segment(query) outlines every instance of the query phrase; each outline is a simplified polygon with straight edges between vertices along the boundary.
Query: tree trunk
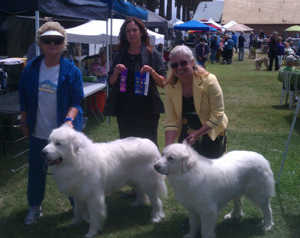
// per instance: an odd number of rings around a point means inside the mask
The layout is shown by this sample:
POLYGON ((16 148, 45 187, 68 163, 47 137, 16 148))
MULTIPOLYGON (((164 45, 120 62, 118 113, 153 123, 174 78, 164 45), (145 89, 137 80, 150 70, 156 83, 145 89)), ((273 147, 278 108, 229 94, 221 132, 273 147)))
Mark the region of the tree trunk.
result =
POLYGON ((180 11, 182 6, 181 2, 178 1, 177 4, 176 17, 176 18, 181 20, 181 18, 180 15, 181 17, 180 11))
POLYGON ((166 18, 167 20, 171 20, 172 18, 172 0, 167 0, 167 11, 166 18))
POLYGON ((165 0, 160 0, 159 9, 159 15, 164 18, 165 18, 165 0))

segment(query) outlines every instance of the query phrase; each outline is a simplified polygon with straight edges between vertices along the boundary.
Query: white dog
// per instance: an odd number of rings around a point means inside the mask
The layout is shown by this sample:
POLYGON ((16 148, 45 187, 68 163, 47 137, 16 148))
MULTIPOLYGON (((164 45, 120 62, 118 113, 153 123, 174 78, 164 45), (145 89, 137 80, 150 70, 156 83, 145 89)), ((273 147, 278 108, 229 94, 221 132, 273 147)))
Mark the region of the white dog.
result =
POLYGON ((151 222, 158 222, 165 217, 162 207, 162 203, 158 196, 167 197, 167 189, 164 180, 164 176, 156 172, 153 166, 161 156, 155 144, 148 139, 134 138, 133 137, 106 143, 94 143, 90 140, 82 133, 78 132, 66 125, 60 126, 60 128, 53 130, 49 138, 49 144, 43 149, 42 153, 51 169, 52 175, 60 191, 67 196, 74 198, 74 221, 71 223, 77 225, 88 215, 89 221, 89 230, 85 237, 93 237, 98 231, 102 229, 106 215, 105 194, 115 191, 126 185, 133 187, 136 191, 137 195, 136 201, 131 204, 132 207, 146 204, 149 198, 153 208, 151 215, 151 222))
POLYGON ((231 213, 225 216, 225 218, 240 218, 243 214, 241 207, 242 203, 240 198, 244 195, 251 200, 253 204, 257 205, 261 208, 264 217, 263 226, 264 231, 270 230, 273 224, 272 219, 272 212, 270 204, 270 200, 274 193, 274 178, 268 161, 261 155, 255 152, 241 151, 236 151, 230 152, 218 159, 212 160, 203 157, 190 147, 185 144, 173 144, 168 146, 163 150, 162 157, 155 165, 155 169, 160 173, 168 176, 169 183, 173 188, 178 201, 188 210, 189 214, 190 232, 183 238, 194 238, 199 230, 201 221, 201 230, 202 238, 212 238, 217 237, 214 230, 217 222, 218 210, 232 200, 234 201, 234 207, 231 213))

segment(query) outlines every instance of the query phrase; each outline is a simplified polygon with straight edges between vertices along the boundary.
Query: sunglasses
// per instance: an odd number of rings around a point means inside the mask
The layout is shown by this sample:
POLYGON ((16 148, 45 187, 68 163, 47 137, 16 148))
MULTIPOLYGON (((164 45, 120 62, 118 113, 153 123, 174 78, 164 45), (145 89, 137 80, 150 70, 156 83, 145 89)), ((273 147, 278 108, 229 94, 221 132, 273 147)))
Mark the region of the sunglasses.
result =
POLYGON ((55 39, 49 38, 44 38, 40 40, 44 43, 44 44, 49 45, 53 42, 55 45, 61 45, 63 43, 64 39, 62 38, 53 38, 55 39))
POLYGON ((184 67, 188 65, 188 61, 184 60, 184 61, 179 62, 181 63, 174 63, 169 66, 173 69, 174 69, 178 68, 179 64, 181 67, 184 67))

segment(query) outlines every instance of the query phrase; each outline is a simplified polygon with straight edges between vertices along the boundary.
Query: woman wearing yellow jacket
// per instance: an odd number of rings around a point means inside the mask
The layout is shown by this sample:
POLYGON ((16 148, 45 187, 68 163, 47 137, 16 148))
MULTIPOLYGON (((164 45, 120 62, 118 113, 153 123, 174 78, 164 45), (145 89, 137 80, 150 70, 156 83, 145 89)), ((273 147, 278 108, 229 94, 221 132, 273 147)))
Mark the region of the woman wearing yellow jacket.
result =
POLYGON ((226 128, 228 123, 228 119, 224 111, 223 93, 215 75, 209 73, 194 62, 194 57, 192 51, 187 47, 183 45, 178 45, 170 52, 170 73, 166 81, 165 106, 166 111, 165 130, 165 146, 174 143, 176 139, 180 143, 184 141, 188 143, 200 154, 211 159, 221 157, 226 151, 226 128))

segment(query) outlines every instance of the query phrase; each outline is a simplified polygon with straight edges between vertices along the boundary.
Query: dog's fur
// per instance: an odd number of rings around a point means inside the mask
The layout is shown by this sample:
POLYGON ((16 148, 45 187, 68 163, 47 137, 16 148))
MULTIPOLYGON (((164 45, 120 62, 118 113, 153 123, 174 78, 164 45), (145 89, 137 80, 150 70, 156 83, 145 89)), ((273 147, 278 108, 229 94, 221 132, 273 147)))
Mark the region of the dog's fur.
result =
POLYGON ((155 144, 147 139, 133 138, 122 139, 107 143, 94 143, 86 137, 83 133, 78 132, 66 125, 60 126, 60 128, 53 130, 49 138, 49 144, 43 149, 42 153, 47 163, 50 167, 53 177, 58 186, 59 190, 65 195, 74 199, 74 221, 71 223, 77 225, 88 215, 89 221, 89 230, 85 237, 93 237, 98 231, 102 229, 106 216, 105 194, 121 189, 124 185, 128 185, 135 189, 137 196, 136 200, 130 205, 133 207, 143 205, 147 203, 149 199, 153 208, 151 215, 151 222, 158 222, 165 217, 162 207, 162 203, 158 196, 167 197, 167 189, 164 180, 164 176, 156 172, 153 166, 161 156, 155 144))
POLYGON ((266 65, 266 70, 268 70, 270 63, 270 61, 268 57, 264 57, 262 58, 256 58, 255 61, 255 66, 257 70, 260 70, 263 63, 264 63, 265 67, 266 65))
POLYGON ((216 237, 214 230, 217 222, 218 210, 232 200, 234 201, 234 207, 231 213, 224 217, 237 219, 243 215, 241 207, 242 203, 241 198, 244 194, 254 204, 261 208, 264 218, 262 229, 265 231, 270 230, 273 224, 272 219, 272 212, 270 204, 271 197, 274 196, 274 181, 273 174, 268 161, 261 155, 255 152, 241 151, 236 151, 230 152, 218 159, 207 159, 200 155, 189 146, 182 144, 171 144, 163 150, 162 157, 155 165, 155 169, 160 173, 166 175, 170 184, 173 188, 178 201, 188 210, 189 214, 190 232, 183 238, 194 238, 199 230, 201 221, 201 230, 202 238, 212 238, 216 237))

